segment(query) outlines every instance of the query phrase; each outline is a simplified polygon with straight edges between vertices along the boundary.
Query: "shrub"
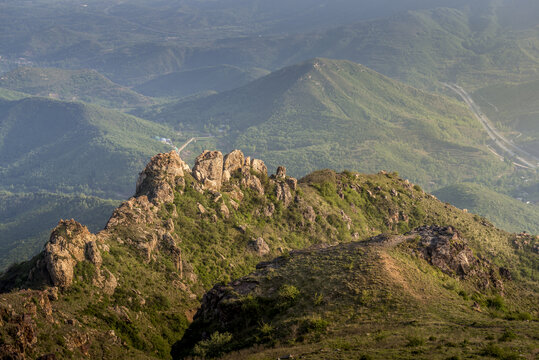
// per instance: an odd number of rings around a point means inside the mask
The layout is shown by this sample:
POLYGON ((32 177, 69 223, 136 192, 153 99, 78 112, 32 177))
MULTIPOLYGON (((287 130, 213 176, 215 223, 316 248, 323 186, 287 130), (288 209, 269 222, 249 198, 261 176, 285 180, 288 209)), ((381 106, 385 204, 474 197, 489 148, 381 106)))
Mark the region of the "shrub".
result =
POLYGON ((500 342, 510 341, 516 339, 516 335, 512 330, 508 329, 507 328, 499 339, 500 342))
POLYGON ((205 358, 212 358, 220 356, 227 351, 227 345, 229 345, 232 340, 232 334, 226 332, 224 333, 214 332, 209 339, 203 340, 196 344, 193 350, 193 354, 200 357, 205 358))
POLYGON ((416 347, 424 345, 425 342, 424 339, 420 338, 420 337, 411 336, 407 338, 408 340, 407 344, 405 345, 408 347, 416 347))
POLYGON ((486 303, 489 308, 493 308, 493 309, 501 311, 505 311, 506 307, 505 308, 505 303, 503 299, 500 295, 496 295, 495 297, 487 299, 487 301, 486 303))
POLYGON ((280 288, 278 293, 279 297, 281 300, 289 303, 291 302, 295 302, 300 294, 300 291, 294 286, 285 284, 280 288))
POLYGON ((486 356, 488 356, 505 360, 515 360, 520 358, 517 354, 513 353, 502 348, 494 344, 490 344, 486 346, 485 347, 481 352, 481 355, 486 356))

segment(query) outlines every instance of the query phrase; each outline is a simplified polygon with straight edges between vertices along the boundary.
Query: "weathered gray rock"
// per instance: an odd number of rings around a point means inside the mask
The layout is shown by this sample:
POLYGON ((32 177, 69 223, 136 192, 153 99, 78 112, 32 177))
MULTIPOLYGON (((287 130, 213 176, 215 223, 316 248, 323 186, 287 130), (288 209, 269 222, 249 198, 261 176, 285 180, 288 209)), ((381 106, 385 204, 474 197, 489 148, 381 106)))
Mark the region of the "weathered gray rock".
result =
POLYGON ((51 234, 50 241, 45 245, 44 255, 45 265, 53 285, 63 288, 69 287, 73 281, 73 273, 75 265, 79 262, 85 259, 86 244, 95 241, 96 236, 90 233, 86 227, 73 220, 61 220, 58 225, 51 234))
POLYGON ((286 168, 283 166, 279 166, 277 169, 275 177, 278 179, 285 179, 286 177, 286 168))
POLYGON ((468 244, 467 240, 463 239, 457 231, 451 227, 424 226, 414 230, 422 237, 418 245, 419 255, 445 273, 452 275, 456 275, 463 279, 474 279, 478 285, 484 288, 493 287, 503 291, 503 284, 498 276, 500 271, 495 271, 493 266, 488 262, 480 258, 475 256, 468 244))
POLYGON ((274 216, 273 215, 275 211, 275 205, 271 202, 267 204, 267 205, 264 209, 264 215, 268 217, 274 216))
POLYGON ((97 267, 100 267, 102 263, 102 257, 96 241, 90 241, 86 243, 85 250, 85 254, 87 259, 91 262, 97 267))
POLYGON ((267 168, 263 161, 258 159, 252 159, 250 165, 251 169, 261 174, 266 175, 267 175, 267 168))
POLYGON ((128 225, 132 226, 135 224, 149 224, 154 222, 156 218, 156 214, 159 208, 147 200, 149 199, 144 195, 138 197, 134 197, 123 203, 116 209, 114 211, 105 228, 107 230, 111 230, 115 227, 121 225, 128 225))
POLYGON ((287 177, 285 181, 286 181, 286 183, 290 188, 292 191, 296 191, 297 187, 297 179, 291 177, 287 177))
POLYGON ((146 195, 149 201, 156 203, 167 202, 172 202, 174 199, 174 189, 177 184, 177 179, 184 176, 185 172, 189 172, 189 167, 179 156, 174 150, 173 152, 158 154, 152 158, 144 170, 140 174, 137 183, 135 197, 146 195))
POLYGON ((278 181, 276 184, 276 192, 275 194, 277 199, 284 204, 285 208, 287 206, 291 203, 292 199, 292 195, 289 187, 286 182, 278 181))
POLYGON ((202 184, 203 189, 219 191, 221 186, 223 170, 223 156, 221 152, 217 151, 205 151, 196 158, 192 173, 193 177, 202 184))
POLYGON ((236 171, 241 169, 244 165, 245 158, 243 153, 239 150, 235 150, 228 154, 224 157, 223 168, 223 172, 222 183, 229 181, 232 174, 236 171))
POLYGON ((270 249, 268 245, 262 237, 259 237, 259 238, 252 240, 248 245, 250 249, 260 256, 264 256, 270 252, 270 249))
POLYGON ((223 218, 227 219, 230 215, 230 211, 226 205, 225 203, 222 203, 220 207, 220 212, 223 218))
POLYGON ((245 174, 241 181, 242 185, 250 188, 260 195, 264 195, 265 191, 260 179, 256 176, 249 173, 245 174))

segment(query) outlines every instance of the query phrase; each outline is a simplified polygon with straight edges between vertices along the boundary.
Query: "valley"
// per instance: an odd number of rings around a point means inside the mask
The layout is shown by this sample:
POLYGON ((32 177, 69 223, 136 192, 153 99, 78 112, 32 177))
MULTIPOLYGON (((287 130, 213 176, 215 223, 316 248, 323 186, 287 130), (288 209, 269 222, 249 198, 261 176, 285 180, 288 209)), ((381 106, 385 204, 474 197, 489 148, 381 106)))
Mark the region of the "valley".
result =
POLYGON ((539 349, 539 2, 533 0, 271 0, 113 0, 109 1, 1 0, 0 5, 0 360, 111 359, 295 359, 362 360, 381 359, 537 359, 539 349))

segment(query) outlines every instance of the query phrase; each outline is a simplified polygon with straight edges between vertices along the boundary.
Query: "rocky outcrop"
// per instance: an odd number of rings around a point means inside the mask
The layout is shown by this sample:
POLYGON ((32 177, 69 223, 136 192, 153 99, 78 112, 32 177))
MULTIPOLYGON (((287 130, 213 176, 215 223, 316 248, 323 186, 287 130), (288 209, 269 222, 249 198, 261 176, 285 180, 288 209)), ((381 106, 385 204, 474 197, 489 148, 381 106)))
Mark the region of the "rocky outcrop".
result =
POLYGON ((417 248, 416 253, 430 263, 449 275, 455 275, 463 279, 473 279, 481 288, 494 287, 503 290, 503 285, 498 275, 499 269, 495 270, 493 265, 485 259, 480 258, 474 254, 472 250, 469 246, 467 240, 461 237, 458 231, 451 227, 428 226, 424 226, 415 230, 413 233, 419 235, 420 239, 417 248))
POLYGON ((86 227, 73 220, 62 220, 53 231, 49 241, 45 246, 44 255, 45 266, 49 273, 52 284, 61 288, 69 287, 73 283, 74 268, 77 263, 84 260, 86 255, 92 256, 88 260, 100 261, 100 257, 95 242, 96 236, 90 233, 86 227), (88 243, 95 243, 88 247, 92 250, 87 251, 88 243))
POLYGON ((111 230, 118 226, 132 226, 135 224, 149 224, 154 222, 156 218, 156 214, 159 208, 149 201, 146 195, 143 195, 138 197, 134 197, 123 203, 119 207, 115 209, 105 228, 107 230, 111 230))
POLYGON ((180 158, 177 152, 173 151, 172 152, 159 154, 152 158, 144 170, 140 174, 137 183, 135 197, 147 196, 148 200, 154 203, 172 202, 174 198, 174 190, 176 186, 181 183, 181 179, 189 169, 188 165, 180 158))
POLYGON ((265 176, 267 175, 267 168, 263 161, 258 159, 252 159, 250 163, 250 168, 254 171, 265 176))
POLYGON ((228 154, 224 158, 223 167, 222 184, 230 180, 232 174, 236 171, 241 169, 244 165, 244 154, 239 150, 235 150, 228 154))
POLYGON ((206 150, 196 158, 192 173, 193 177, 203 185, 203 189, 210 190, 219 191, 221 187, 223 168, 223 156, 221 152, 217 151, 210 151, 206 150))
POLYGON ((286 176, 286 168, 283 166, 279 166, 277 169, 276 174, 271 176, 270 179, 275 185, 275 194, 276 198, 286 206, 287 206, 292 202, 293 198, 292 192, 296 192, 298 180, 288 176, 286 176))
POLYGON ((262 256, 266 255, 270 252, 270 248, 269 247, 265 240, 261 237, 258 238, 251 241, 250 241, 248 245, 250 249, 256 253, 257 255, 262 256))

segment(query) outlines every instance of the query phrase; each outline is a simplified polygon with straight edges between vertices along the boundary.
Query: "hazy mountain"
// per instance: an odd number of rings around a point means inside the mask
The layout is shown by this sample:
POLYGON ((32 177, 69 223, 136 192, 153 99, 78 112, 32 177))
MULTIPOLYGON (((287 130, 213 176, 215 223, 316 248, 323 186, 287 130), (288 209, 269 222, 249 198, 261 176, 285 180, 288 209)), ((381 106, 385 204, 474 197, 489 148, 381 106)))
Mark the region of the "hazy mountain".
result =
POLYGON ((302 175, 317 168, 349 169, 372 172, 383 169, 396 170, 405 176, 430 188, 434 188, 466 179, 484 181, 508 166, 494 157, 482 144, 486 139, 480 124, 472 118, 466 107, 453 99, 421 91, 390 79, 361 65, 345 61, 316 59, 280 70, 240 88, 194 101, 160 108, 154 114, 154 119, 172 124, 201 129, 228 129, 222 139, 226 147, 245 149, 265 158, 271 168, 284 163, 294 175, 302 175))
POLYGON ((208 67, 171 73, 163 75, 135 87, 136 90, 144 95, 158 97, 182 97, 210 91, 214 91, 219 92, 232 89, 246 84, 251 81, 268 74, 268 70, 258 69, 254 69, 244 70, 237 67, 226 65, 219 65, 221 66, 208 67))
POLYGON ((539 80, 518 83, 507 83, 494 85, 480 89, 473 93, 473 97, 497 128, 501 130, 507 138, 537 157, 539 156, 539 80))
POLYGON ((77 194, 57 194, 40 191, 32 193, 11 193, 0 190, 0 271, 4 270, 13 263, 27 260, 42 250, 44 244, 50 236, 50 232, 60 219, 66 219, 75 218, 85 222, 92 231, 97 231, 103 227, 115 207, 120 202, 77 194))
POLYGON ((22 67, 1 76, 0 81, 0 87, 34 95, 73 101, 82 101, 110 107, 126 108, 151 104, 151 100, 131 90, 114 83, 94 70, 68 70, 48 68, 32 68, 22 67))
POLYGON ((41 189, 54 192, 59 191, 65 192, 82 191, 88 194, 96 194, 116 198, 131 193, 133 176, 137 175, 137 169, 153 154, 168 148, 152 138, 156 136, 165 136, 171 132, 168 128, 125 114, 81 103, 65 102, 42 98, 25 98, 20 100, 0 102, 0 171, 2 175, 1 187, 18 191, 41 189))
POLYGON ((155 140, 154 136, 170 136, 170 129, 125 114, 81 103, 65 102, 42 98, 28 97, 18 99, 17 93, 2 92, 15 100, 0 100, 0 191, 2 199, 0 209, 0 268, 4 269, 10 263, 28 258, 39 250, 48 238, 51 227, 62 218, 80 217, 86 219, 91 228, 96 229, 103 226, 116 202, 107 199, 122 199, 132 192, 134 179, 140 166, 153 154, 171 148, 155 140))

